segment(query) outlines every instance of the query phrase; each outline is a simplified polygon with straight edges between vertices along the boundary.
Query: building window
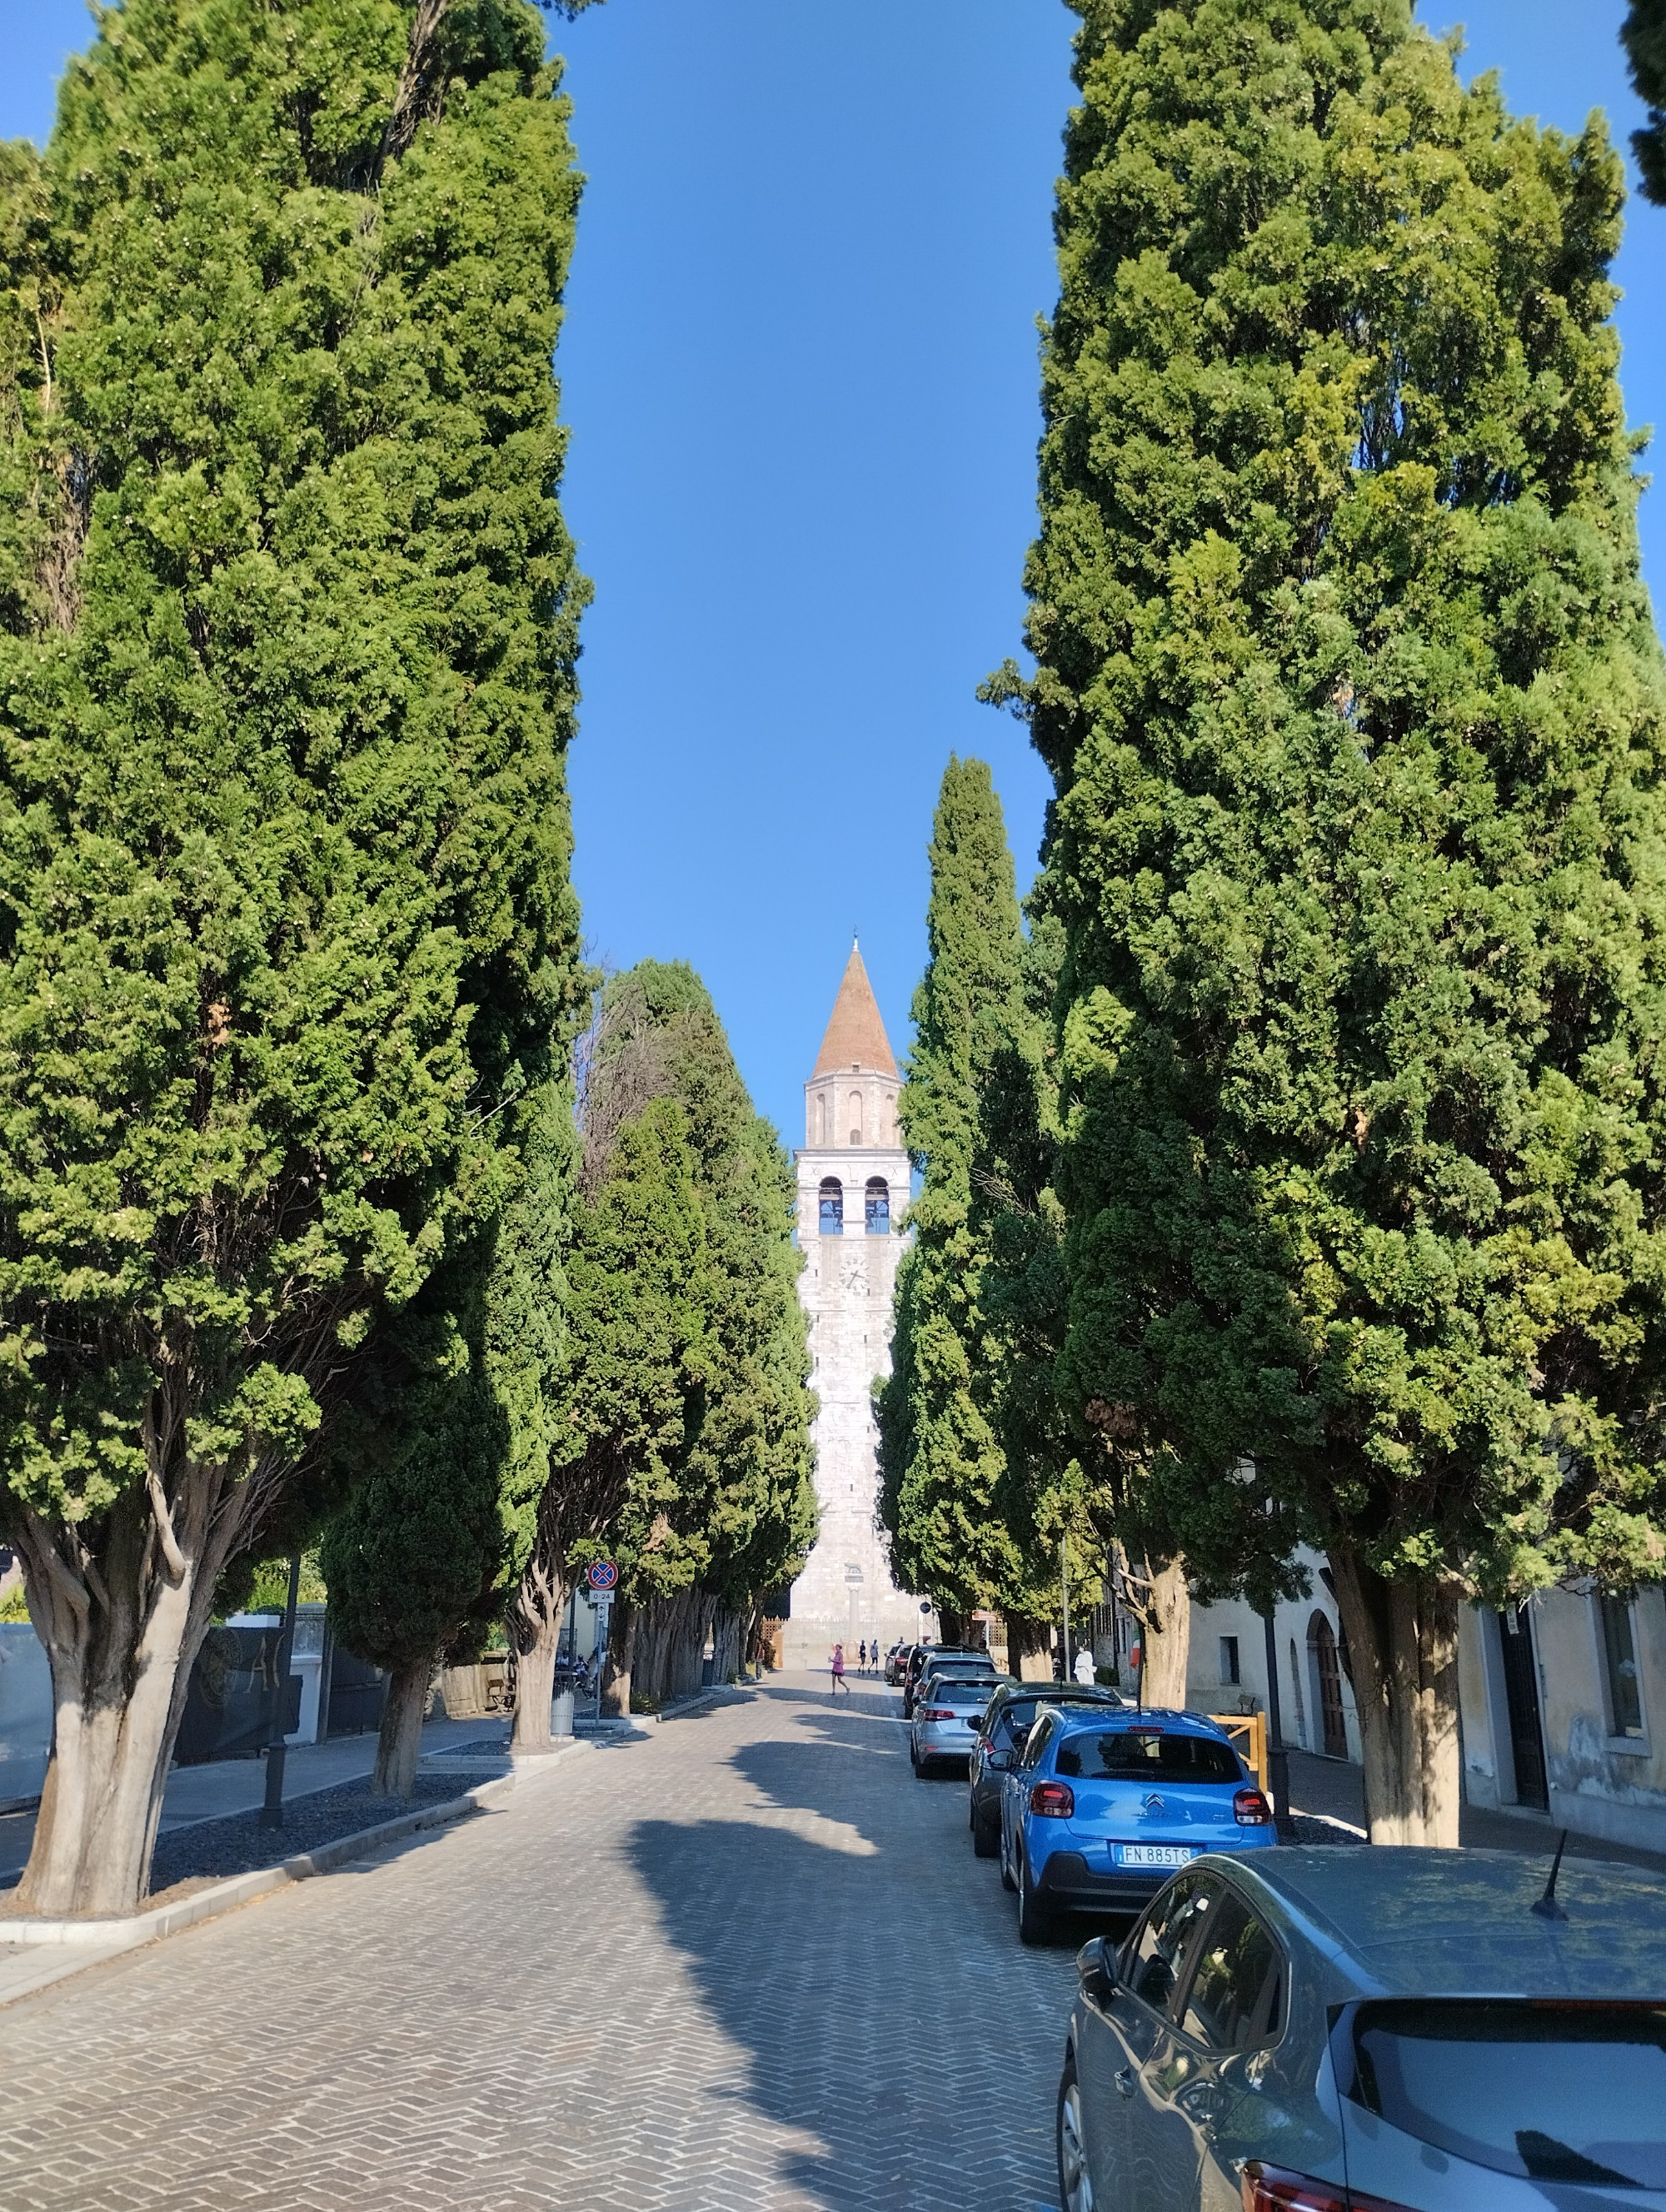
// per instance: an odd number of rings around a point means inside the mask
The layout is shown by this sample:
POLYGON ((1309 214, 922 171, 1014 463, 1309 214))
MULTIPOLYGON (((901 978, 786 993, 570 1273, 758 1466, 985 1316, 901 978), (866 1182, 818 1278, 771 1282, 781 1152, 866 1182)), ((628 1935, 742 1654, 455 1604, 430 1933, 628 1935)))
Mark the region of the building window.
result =
POLYGON ((1614 1737, 1639 1739, 1645 1735, 1631 1601, 1604 1593, 1599 1597, 1611 1730, 1614 1737))
POLYGON ((850 1143, 853 1147, 860 1147, 862 1143, 863 1115, 863 1099, 860 1091, 853 1091, 849 1094, 848 1105, 850 1128, 850 1143))
POLYGON ((822 1182, 819 1190, 819 1232, 824 1236, 842 1236, 843 1223, 842 1184, 836 1177, 827 1177, 822 1182))
POLYGON ((1225 1686, 1238 1686, 1241 1682, 1239 1638, 1224 1636, 1219 1638, 1219 1680, 1225 1686))
POLYGON ((882 1177, 869 1178, 866 1187, 865 1203, 865 1221, 866 1233, 871 1236, 887 1236, 890 1231, 889 1186, 882 1177))

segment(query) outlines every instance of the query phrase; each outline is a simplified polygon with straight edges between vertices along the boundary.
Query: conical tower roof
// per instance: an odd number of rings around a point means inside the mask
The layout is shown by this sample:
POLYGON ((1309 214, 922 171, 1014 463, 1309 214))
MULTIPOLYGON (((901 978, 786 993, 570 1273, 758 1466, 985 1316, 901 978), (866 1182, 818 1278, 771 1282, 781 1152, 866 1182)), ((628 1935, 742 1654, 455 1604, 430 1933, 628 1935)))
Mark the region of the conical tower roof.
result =
POLYGON ((817 1060, 812 1080, 856 1066, 896 1078, 897 1072, 883 1023, 857 945, 854 941, 817 1060))

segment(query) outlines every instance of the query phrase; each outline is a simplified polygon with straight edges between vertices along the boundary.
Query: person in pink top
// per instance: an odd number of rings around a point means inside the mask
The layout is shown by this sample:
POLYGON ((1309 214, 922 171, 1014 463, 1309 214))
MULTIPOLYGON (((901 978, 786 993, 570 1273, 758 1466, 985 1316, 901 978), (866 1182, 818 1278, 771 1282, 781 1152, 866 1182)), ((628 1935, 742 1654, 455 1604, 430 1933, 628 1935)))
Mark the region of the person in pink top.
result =
POLYGON ((850 1694, 849 1686, 845 1679, 845 1660, 842 1644, 841 1641, 834 1646, 830 1661, 833 1692, 836 1696, 838 1687, 844 1686, 847 1695, 850 1694))

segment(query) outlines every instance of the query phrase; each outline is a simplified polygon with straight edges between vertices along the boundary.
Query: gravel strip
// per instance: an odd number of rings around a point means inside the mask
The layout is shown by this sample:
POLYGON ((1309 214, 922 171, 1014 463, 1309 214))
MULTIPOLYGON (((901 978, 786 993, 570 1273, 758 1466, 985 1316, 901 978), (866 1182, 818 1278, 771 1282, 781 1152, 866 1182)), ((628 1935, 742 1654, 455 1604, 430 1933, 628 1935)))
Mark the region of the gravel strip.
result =
POLYGON ((153 1895, 183 1881, 224 1878, 262 1869, 428 1804, 443 1802, 461 1794, 456 1775, 418 1775, 415 1794, 408 1800, 372 1796, 366 1779, 353 1780, 286 1803, 282 1830, 262 1827, 258 1812, 250 1811, 161 1834, 156 1845, 151 1883, 153 1895))

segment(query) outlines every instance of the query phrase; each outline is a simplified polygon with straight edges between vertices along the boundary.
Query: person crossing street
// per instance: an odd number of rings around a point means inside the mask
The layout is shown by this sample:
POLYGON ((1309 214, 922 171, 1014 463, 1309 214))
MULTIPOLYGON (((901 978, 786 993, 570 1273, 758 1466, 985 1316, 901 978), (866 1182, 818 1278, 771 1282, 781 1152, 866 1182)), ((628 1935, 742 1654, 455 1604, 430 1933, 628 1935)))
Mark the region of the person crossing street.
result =
POLYGON ((851 1693, 849 1686, 845 1678, 845 1660, 843 1646, 842 1642, 835 1644, 831 1656, 830 1668, 832 1680, 832 1692, 835 1696, 842 1686, 848 1697, 851 1693))

